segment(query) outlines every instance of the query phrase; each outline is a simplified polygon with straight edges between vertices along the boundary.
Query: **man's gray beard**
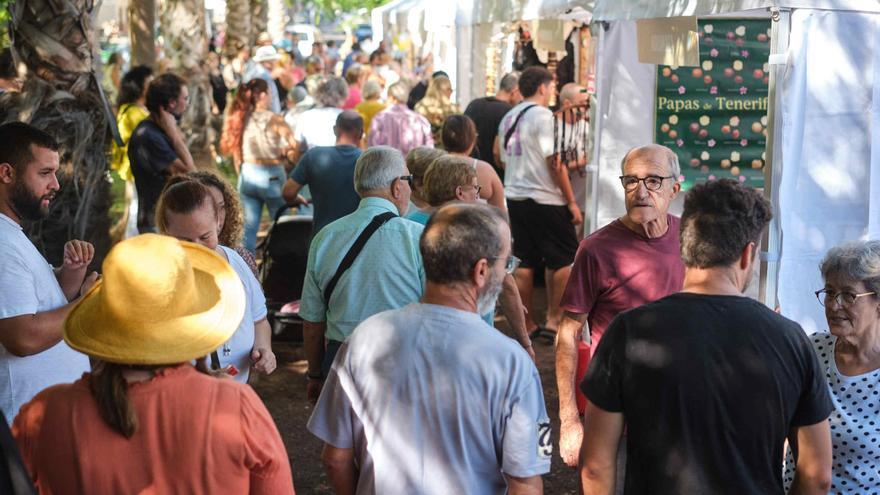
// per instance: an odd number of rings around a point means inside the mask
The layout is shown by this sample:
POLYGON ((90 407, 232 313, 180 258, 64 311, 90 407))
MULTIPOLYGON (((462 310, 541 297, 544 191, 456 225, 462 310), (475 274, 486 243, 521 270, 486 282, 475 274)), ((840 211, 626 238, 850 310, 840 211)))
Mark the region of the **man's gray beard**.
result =
POLYGON ((495 305, 503 287, 503 276, 496 279, 492 276, 483 293, 478 296, 477 303, 477 313, 482 316, 491 312, 494 312, 495 305))

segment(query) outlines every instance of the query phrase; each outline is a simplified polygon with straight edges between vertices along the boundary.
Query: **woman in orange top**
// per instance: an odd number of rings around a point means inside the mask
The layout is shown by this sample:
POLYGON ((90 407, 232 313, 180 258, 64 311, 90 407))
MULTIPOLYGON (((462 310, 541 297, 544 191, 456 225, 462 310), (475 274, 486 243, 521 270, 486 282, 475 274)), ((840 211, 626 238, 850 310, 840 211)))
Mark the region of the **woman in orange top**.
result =
POLYGON ((103 278, 76 305, 64 323, 64 340, 73 348, 92 357, 93 370, 74 383, 49 387, 22 408, 13 425, 13 434, 38 491, 43 494, 212 493, 294 494, 288 456, 271 416, 253 390, 246 385, 207 374, 203 358, 232 336, 245 311, 245 293, 238 276, 227 262, 207 248, 165 236, 146 234, 121 242, 108 255, 103 264, 103 278))

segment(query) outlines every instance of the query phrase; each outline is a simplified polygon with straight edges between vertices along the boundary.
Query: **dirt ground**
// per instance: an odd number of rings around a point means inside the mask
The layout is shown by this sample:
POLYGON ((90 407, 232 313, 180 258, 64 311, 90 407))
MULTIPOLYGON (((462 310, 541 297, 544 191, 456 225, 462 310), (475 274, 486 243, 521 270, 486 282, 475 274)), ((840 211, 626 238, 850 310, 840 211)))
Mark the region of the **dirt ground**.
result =
MULTIPOLYGON (((306 361, 301 345, 277 341, 274 346, 279 365, 277 371, 268 377, 260 377, 253 387, 262 398, 273 417, 284 440, 292 468, 296 491, 303 494, 333 494, 319 460, 321 442, 309 433, 305 426, 313 408, 306 399, 306 361)), ((538 365, 543 385, 547 410, 552 422, 554 442, 554 454, 550 473, 544 476, 544 492, 550 494, 577 494, 577 477, 575 469, 566 467, 558 455, 558 433, 559 429, 557 392, 553 361, 554 357, 553 342, 548 338, 538 338, 533 344, 538 360, 538 365)), ((505 326, 502 319, 495 323, 500 327, 505 326)))

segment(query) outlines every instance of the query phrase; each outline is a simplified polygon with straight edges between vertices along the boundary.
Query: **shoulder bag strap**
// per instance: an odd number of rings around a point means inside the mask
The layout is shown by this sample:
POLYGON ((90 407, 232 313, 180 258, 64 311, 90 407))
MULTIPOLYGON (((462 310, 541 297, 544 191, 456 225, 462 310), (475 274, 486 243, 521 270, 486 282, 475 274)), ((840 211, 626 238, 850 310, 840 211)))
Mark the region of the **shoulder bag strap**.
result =
POLYGON ((529 106, 525 108, 519 113, 511 126, 505 134, 503 146, 506 149, 513 134, 519 123, 524 114, 533 108, 539 106, 536 104, 529 106))
POLYGON ((349 269, 372 235, 385 223, 391 219, 399 216, 391 212, 386 212, 374 217, 368 226, 363 230, 342 260, 333 277, 331 278, 324 291, 324 303, 328 304, 334 289, 343 273, 349 269))
POLYGON ((210 356, 211 364, 211 369, 214 370, 219 370, 221 367, 220 363, 219 356, 216 350, 212 352, 211 352, 210 356))

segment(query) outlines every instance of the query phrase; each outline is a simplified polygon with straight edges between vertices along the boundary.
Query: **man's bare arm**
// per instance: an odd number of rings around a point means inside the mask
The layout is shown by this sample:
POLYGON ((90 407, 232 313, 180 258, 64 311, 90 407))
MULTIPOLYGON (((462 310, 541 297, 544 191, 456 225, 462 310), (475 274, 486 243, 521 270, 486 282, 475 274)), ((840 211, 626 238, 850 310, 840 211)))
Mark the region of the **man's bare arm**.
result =
POLYGON ((829 422, 827 420, 813 425, 793 428, 789 436, 789 442, 796 454, 796 470, 793 484, 789 494, 794 495, 803 495, 826 494, 830 490, 832 483, 832 444, 830 434, 829 422))
POLYGON ((584 428, 584 436, 581 449, 580 460, 580 470, 582 490, 583 495, 611 495, 615 493, 617 454, 624 426, 624 414, 605 411, 589 402, 585 413, 584 428))
POLYGON ((0 319, 0 342, 7 351, 16 356, 23 357, 36 354, 50 348, 55 345, 61 340, 64 320, 73 308, 74 303, 70 303, 53 310, 32 314, 0 319))
POLYGON ((583 434, 583 429, 577 408, 576 395, 577 379, 578 343, 587 315, 574 313, 566 311, 557 330, 555 345, 556 373, 561 427, 560 432, 560 455, 566 464, 573 467, 577 465, 577 461, 583 434))
POLYGON ((500 138, 496 134, 493 144, 493 155, 496 165, 503 170, 505 168, 505 164, 501 157, 500 144, 500 138))
POLYGON ((505 317, 516 339, 527 352, 534 361, 536 361, 536 357, 526 326, 524 313, 524 309, 514 277, 509 273, 503 280, 502 292, 499 298, 499 303, 502 313, 505 317))
POLYGON ((298 198, 298 194, 302 187, 298 182, 291 178, 288 178, 283 186, 282 195, 287 205, 291 205, 296 203, 298 198))
POLYGON ((329 479, 331 485, 336 495, 355 495, 358 478, 358 472, 354 460, 354 454, 351 448, 345 449, 337 448, 329 444, 325 444, 321 456, 322 463, 329 479))
MULTIPOLYGON (((308 364, 308 375, 315 376, 320 375, 325 352, 324 336, 326 329, 326 322, 312 322, 304 320, 303 325, 304 350, 308 364)), ((316 403, 321 391, 323 382, 322 379, 312 378, 308 378, 307 389, 307 398, 312 404, 316 403)))
POLYGON ((570 181, 568 174, 568 170, 566 166, 562 164, 557 155, 554 155, 546 158, 546 164, 550 169, 553 180, 562 193, 572 217, 572 224, 579 225, 583 220, 580 210, 580 205, 577 204, 570 181))
POLYGON ((508 485, 508 495, 543 495, 543 484, 541 476, 533 476, 525 478, 520 478, 504 474, 508 485))

